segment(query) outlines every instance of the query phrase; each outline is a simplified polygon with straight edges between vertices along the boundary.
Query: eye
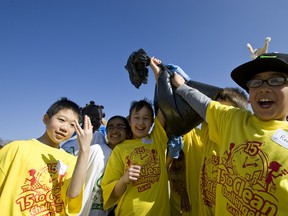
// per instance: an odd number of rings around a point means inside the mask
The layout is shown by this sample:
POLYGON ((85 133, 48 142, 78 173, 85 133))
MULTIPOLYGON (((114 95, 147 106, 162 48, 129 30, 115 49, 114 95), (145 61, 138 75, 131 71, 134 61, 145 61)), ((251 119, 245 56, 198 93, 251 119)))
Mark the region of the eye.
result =
POLYGON ((279 77, 274 77, 276 78, 271 78, 269 81, 271 85, 276 85, 283 84, 285 80, 283 79, 285 78, 279 77))
POLYGON ((123 130, 127 128, 126 127, 125 125, 117 125, 117 127, 115 127, 119 130, 123 130))
POLYGON ((65 122, 65 119, 61 118, 59 118, 57 119, 61 122, 65 122))

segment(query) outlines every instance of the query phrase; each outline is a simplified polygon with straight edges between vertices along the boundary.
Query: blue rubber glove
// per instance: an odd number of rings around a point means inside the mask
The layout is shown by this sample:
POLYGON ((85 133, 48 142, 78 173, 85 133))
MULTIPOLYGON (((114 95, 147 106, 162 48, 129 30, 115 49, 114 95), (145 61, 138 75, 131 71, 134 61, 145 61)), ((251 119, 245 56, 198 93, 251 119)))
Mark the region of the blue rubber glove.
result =
POLYGON ((181 151, 183 147, 183 143, 182 136, 180 136, 176 137, 170 138, 167 144, 168 150, 168 155, 173 158, 176 159, 178 159, 180 151, 181 151))
POLYGON ((184 81, 189 81, 190 79, 189 75, 186 74, 182 69, 182 68, 177 65, 171 64, 167 64, 166 66, 172 73, 176 72, 180 75, 186 80, 184 81))

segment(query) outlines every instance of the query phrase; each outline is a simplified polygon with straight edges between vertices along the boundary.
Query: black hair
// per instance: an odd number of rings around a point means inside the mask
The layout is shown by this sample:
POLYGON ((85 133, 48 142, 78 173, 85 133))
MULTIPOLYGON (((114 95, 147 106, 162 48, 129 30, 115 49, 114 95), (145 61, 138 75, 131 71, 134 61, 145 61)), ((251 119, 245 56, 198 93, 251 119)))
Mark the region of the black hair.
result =
POLYGON ((81 110, 79 106, 74 102, 68 99, 66 98, 68 97, 62 97, 61 99, 53 103, 49 108, 46 113, 48 116, 50 118, 56 114, 60 111, 64 109, 69 109, 76 113, 78 115, 79 121, 80 123, 81 117, 81 110))
POLYGON ((215 100, 226 101, 232 103, 233 106, 236 107, 240 108, 247 109, 248 105, 248 97, 245 91, 244 91, 237 87, 229 87, 225 88, 221 91, 220 91, 215 100))
POLYGON ((96 108, 97 109, 100 111, 101 111, 101 115, 103 116, 99 116, 103 118, 106 116, 104 112, 103 113, 104 106, 102 105, 97 105, 96 106, 95 101, 90 101, 89 104, 85 104, 87 105, 83 108, 81 108, 82 114, 83 117, 88 111, 89 110, 96 108))
POLYGON ((154 119, 154 112, 153 108, 152 101, 146 98, 143 99, 138 101, 132 101, 131 104, 129 112, 129 117, 130 119, 133 110, 135 109, 136 111, 137 112, 143 108, 144 107, 145 107, 150 111, 152 120, 154 119))

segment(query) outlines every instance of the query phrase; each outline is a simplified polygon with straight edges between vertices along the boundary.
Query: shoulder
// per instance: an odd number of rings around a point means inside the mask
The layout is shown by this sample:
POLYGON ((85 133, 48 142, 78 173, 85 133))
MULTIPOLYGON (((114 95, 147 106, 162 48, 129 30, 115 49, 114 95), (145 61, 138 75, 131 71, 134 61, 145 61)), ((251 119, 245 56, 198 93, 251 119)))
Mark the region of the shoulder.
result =
POLYGON ((32 139, 33 140, 19 140, 13 141, 5 145, 0 151, 0 157, 6 157, 14 158, 17 154, 17 158, 19 156, 24 156, 29 154, 29 158, 31 156, 31 152, 35 151, 36 148, 37 150, 37 144, 36 146, 37 141, 32 139))
POLYGON ((207 109, 207 114, 211 113, 217 117, 221 117, 223 115, 227 115, 227 116, 231 115, 234 117, 238 115, 248 115, 252 113, 248 110, 231 106, 224 105, 217 101, 211 101, 208 106, 207 109))
POLYGON ((142 138, 136 138, 138 139, 133 139, 125 140, 119 144, 115 146, 112 152, 118 152, 116 151, 122 152, 126 151, 139 145, 140 144, 142 144, 142 138))
POLYGON ((16 140, 6 144, 4 147, 7 148, 26 148, 31 145, 35 145, 38 141, 34 140, 36 139, 31 139, 29 140, 16 140))
POLYGON ((152 130, 151 135, 157 139, 159 139, 163 141, 164 142, 168 142, 168 138, 165 130, 162 125, 159 121, 157 117, 154 120, 154 125, 152 130))

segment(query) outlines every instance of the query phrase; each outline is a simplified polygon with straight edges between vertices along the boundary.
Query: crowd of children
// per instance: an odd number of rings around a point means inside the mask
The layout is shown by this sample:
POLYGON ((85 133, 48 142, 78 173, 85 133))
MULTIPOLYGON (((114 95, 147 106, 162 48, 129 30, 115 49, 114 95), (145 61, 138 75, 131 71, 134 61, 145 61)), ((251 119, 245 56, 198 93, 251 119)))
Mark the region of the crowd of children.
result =
MULTIPOLYGON (((83 110, 74 102, 66 98, 62 98, 51 105, 42 118, 47 130, 37 139, 12 141, 0 150, 0 207, 1 215, 75 215, 89 216, 126 215, 154 216, 203 215, 288 215, 288 162, 285 157, 288 153, 288 54, 278 53, 264 53, 253 60, 236 67, 231 74, 232 78, 244 91, 239 88, 224 88, 214 100, 195 89, 187 85, 182 73, 174 72, 171 81, 175 88, 175 93, 181 96, 204 120, 202 124, 181 137, 169 140, 165 131, 166 123, 161 110, 153 110, 152 102, 145 98, 131 103, 128 117, 114 116, 109 119, 105 127, 105 135, 98 131, 103 121, 103 106, 96 105, 92 100, 83 110), (247 109, 249 100, 252 110, 247 109)), ((160 60, 152 57, 149 64, 155 74, 156 84, 161 73, 160 60)))

